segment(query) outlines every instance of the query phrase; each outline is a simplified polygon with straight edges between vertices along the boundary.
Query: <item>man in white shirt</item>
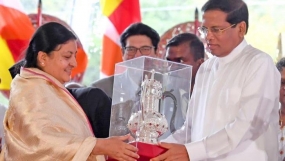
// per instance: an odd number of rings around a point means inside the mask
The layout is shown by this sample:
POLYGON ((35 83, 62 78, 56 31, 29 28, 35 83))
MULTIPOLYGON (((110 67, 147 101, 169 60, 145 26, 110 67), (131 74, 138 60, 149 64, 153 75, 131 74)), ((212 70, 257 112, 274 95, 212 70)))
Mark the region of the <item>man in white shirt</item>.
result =
POLYGON ((184 127, 168 138, 164 141, 175 143, 161 143, 161 146, 169 149, 163 154, 151 160, 153 161, 161 160, 198 161, 274 161, 278 160, 278 110, 280 79, 280 75, 269 55, 249 45, 244 38, 248 28, 248 12, 247 5, 241 0, 208 0, 202 8, 203 14, 202 26, 199 30, 206 40, 208 49, 214 56, 203 63, 197 72, 195 85, 190 102, 184 127))

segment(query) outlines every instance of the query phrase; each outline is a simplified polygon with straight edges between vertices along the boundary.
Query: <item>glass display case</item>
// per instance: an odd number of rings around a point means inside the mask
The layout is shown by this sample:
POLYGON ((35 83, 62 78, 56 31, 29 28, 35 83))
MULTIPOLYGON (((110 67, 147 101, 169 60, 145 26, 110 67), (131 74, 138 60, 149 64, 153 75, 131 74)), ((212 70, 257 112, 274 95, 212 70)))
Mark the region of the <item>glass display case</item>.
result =
POLYGON ((130 133, 133 139, 128 142, 139 148, 140 161, 148 160, 164 152, 166 150, 157 145, 160 140, 165 139, 183 126, 186 116, 191 85, 191 75, 192 67, 187 65, 150 57, 144 56, 116 64, 115 69, 112 103, 110 130, 110 136, 121 136, 130 133))

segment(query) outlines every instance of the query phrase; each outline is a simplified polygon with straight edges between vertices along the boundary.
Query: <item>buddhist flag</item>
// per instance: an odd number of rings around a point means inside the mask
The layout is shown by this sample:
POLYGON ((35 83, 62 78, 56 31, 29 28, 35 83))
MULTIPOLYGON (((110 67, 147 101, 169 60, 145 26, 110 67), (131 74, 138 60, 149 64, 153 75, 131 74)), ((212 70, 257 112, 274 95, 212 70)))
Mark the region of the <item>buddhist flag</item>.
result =
POLYGON ((10 90, 10 85, 11 79, 12 79, 8 70, 14 63, 21 59, 23 55, 22 56, 23 51, 27 46, 31 37, 35 29, 34 29, 28 16, 24 13, 23 8, 19 0, 0 0, 0 75, 1 81, 0 86, 0 90, 10 90))
POLYGON ((106 30, 103 39, 102 57, 101 62, 101 74, 108 76, 113 75, 114 73, 115 64, 122 61, 122 55, 119 40, 119 38, 122 33, 130 24, 141 21, 141 17, 140 10, 139 0, 101 0, 100 2, 103 14, 105 16, 109 19, 107 19, 106 30))

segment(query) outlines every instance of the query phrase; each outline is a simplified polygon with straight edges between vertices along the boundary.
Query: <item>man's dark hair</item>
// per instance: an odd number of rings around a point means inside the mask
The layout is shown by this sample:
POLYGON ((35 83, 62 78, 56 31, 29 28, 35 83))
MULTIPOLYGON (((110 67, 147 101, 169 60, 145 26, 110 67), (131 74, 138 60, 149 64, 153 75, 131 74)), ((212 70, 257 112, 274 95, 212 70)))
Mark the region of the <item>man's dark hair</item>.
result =
MULTIPOLYGON (((243 21, 246 23, 246 33, 247 33, 249 25, 248 18, 249 20, 249 16, 248 9, 246 3, 242 0, 208 0, 204 5, 202 8, 202 11, 205 12, 211 10, 220 10, 223 12, 227 13, 227 16, 226 21, 230 23, 231 24, 237 24, 243 21)), ((235 27, 234 25, 233 27, 235 27)))
POLYGON ((283 69, 281 68, 285 68, 285 58, 281 58, 276 64, 276 66, 280 73, 283 69))
POLYGON ((144 35, 150 38, 153 46, 153 48, 154 46, 156 51, 158 47, 158 44, 160 40, 159 34, 153 29, 147 25, 146 25, 142 23, 134 23, 124 30, 125 31, 121 34, 120 38, 121 48, 127 47, 126 46, 126 40, 131 36, 140 35, 144 35))
POLYGON ((177 35, 174 37, 167 43, 166 48, 173 46, 178 46, 184 43, 188 43, 190 48, 190 50, 194 57, 194 60, 197 61, 199 59, 204 58, 205 54, 204 46, 203 44, 195 34, 189 33, 183 33, 178 35, 177 35))

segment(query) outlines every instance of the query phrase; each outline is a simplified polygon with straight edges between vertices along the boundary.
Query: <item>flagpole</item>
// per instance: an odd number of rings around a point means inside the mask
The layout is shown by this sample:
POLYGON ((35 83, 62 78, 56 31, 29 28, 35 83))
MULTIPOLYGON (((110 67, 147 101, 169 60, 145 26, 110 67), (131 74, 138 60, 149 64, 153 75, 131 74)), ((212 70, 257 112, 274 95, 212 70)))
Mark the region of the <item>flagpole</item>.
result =
POLYGON ((197 6, 195 10, 195 15, 194 28, 194 34, 198 36, 198 30, 199 24, 198 15, 198 11, 197 6))
POLYGON ((37 20, 37 27, 41 26, 42 24, 42 1, 40 0, 38 2, 38 7, 37 20))
POLYGON ((72 8, 71 12, 70 21, 69 23, 71 27, 73 27, 73 23, 72 25, 73 21, 73 16, 75 8, 76 2, 76 0, 73 0, 72 8))

